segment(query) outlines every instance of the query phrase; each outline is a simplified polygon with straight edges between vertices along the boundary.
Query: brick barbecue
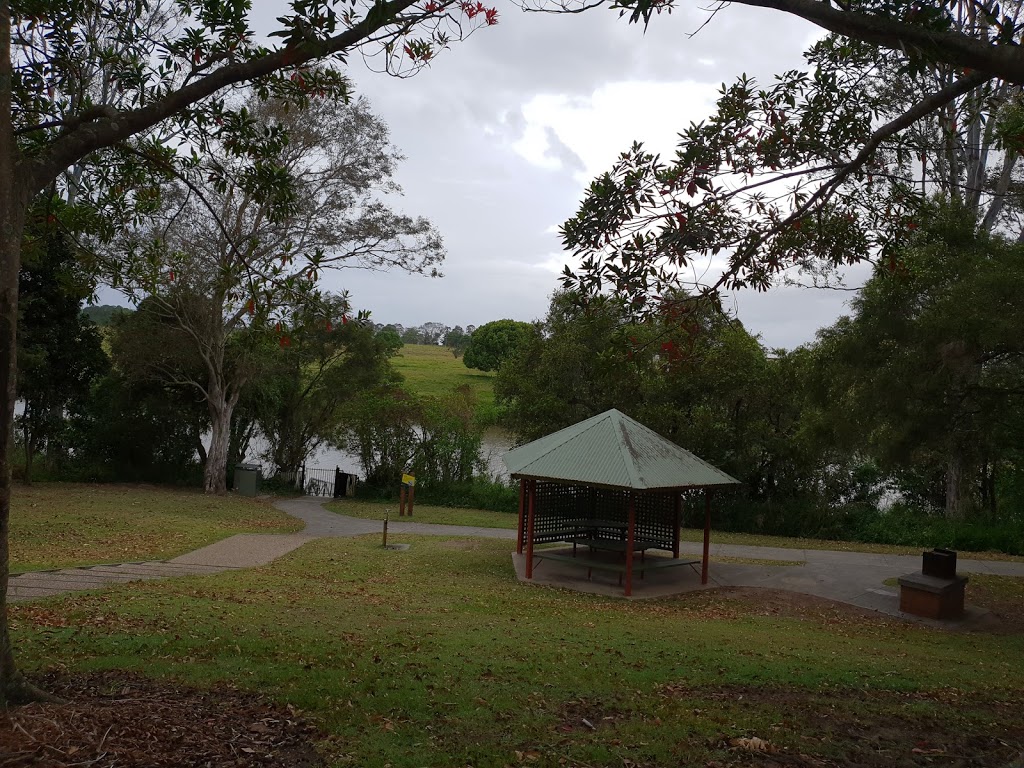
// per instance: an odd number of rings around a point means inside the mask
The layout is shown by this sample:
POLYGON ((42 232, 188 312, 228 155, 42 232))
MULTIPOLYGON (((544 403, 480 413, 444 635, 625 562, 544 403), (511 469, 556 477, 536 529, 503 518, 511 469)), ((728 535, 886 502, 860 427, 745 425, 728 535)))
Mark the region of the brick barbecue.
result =
POLYGON ((922 553, 922 572, 903 575, 897 580, 900 587, 900 611, 929 619, 946 620, 962 618, 964 611, 964 593, 968 577, 956 575, 956 552, 948 549, 935 549, 922 553))

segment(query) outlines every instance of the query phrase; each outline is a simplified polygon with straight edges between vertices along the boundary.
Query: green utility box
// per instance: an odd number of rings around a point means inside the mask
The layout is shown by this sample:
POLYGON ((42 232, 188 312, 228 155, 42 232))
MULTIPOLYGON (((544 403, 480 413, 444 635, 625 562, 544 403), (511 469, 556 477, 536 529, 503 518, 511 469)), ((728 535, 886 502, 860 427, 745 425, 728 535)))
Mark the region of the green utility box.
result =
POLYGON ((259 465, 251 464, 240 464, 235 466, 234 475, 234 490, 241 495, 251 497, 255 497, 257 494, 261 477, 259 465))

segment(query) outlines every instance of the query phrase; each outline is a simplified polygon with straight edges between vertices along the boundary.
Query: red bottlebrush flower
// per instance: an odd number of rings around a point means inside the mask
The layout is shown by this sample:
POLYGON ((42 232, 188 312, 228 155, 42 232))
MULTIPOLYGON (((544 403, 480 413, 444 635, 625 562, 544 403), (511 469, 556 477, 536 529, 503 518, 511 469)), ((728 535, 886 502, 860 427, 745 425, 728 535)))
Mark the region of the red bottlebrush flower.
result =
POLYGON ((173 270, 169 272, 169 281, 172 282, 175 280, 175 273, 173 270))
POLYGON ((248 312, 251 316, 255 314, 255 304, 254 299, 249 299, 247 305, 248 312))
POLYGON ((405 44, 403 48, 405 54, 411 59, 415 58, 414 52, 409 44, 405 44))
POLYGON ((342 322, 343 324, 347 324, 348 323, 348 319, 347 315, 343 314, 342 318, 342 322))
POLYGON ((912 221, 907 223, 907 229, 912 231, 917 229, 919 225, 915 222, 912 221))
POLYGON ((487 26, 492 26, 498 24, 498 12, 496 8, 490 8, 485 10, 485 18, 487 26))
POLYGON ((282 336, 279 342, 280 347, 284 348, 290 346, 290 338, 287 336, 282 336))
POLYGON ((275 332, 280 333, 282 329, 281 323, 277 322, 275 325, 275 332))
POLYGON ((439 10, 441 6, 437 3, 432 0, 426 3, 424 7, 424 11, 430 13, 439 10))
POLYGON ((326 330, 330 333, 333 329, 332 323, 328 320, 326 323, 326 330))

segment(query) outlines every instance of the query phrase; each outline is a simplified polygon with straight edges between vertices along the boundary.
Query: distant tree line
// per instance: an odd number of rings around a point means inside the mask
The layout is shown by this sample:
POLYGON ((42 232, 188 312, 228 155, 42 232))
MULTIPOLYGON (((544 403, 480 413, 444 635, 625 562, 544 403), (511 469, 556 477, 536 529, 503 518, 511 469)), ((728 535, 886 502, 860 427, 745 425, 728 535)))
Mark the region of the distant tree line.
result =
MULTIPOLYGON (((16 441, 21 460, 17 473, 24 480, 148 481, 199 485, 208 456, 211 418, 202 393, 192 382, 202 378, 202 362, 174 322, 146 299, 135 310, 109 307, 98 316, 107 323, 100 328, 81 307, 91 290, 91 280, 76 271, 73 247, 57 234, 25 261, 21 282, 23 315, 20 330, 19 429, 16 441)), ((364 479, 372 486, 392 491, 403 472, 413 471, 428 494, 467 483, 480 469, 480 428, 475 424, 473 395, 464 389, 439 398, 417 397, 406 392, 389 359, 401 349, 390 331, 356 319, 334 325, 295 317, 286 337, 273 328, 244 328, 233 332, 226 347, 228 368, 244 364, 258 371, 242 390, 231 417, 226 476, 248 456, 257 455, 270 470, 268 475, 287 486, 317 447, 328 444, 352 451, 362 462, 364 479)))

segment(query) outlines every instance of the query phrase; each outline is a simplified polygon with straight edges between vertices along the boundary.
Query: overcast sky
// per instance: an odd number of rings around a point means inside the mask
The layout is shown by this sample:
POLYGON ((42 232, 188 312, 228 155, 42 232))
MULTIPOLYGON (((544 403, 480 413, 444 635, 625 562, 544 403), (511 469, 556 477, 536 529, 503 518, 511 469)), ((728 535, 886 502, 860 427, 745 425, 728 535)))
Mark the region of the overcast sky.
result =
MULTIPOLYGON (((406 194, 397 204, 408 214, 428 216, 443 235, 448 253, 441 280, 395 273, 362 273, 349 269, 327 279, 330 288, 349 288, 356 306, 370 309, 376 321, 416 325, 429 321, 465 326, 507 317, 526 321, 542 318, 567 255, 562 251, 556 228, 576 211, 587 184, 636 139, 661 152, 671 152, 677 131, 711 113, 718 86, 745 73, 767 83, 772 74, 802 66, 801 52, 820 32, 815 27, 777 12, 737 6, 726 7, 694 37, 689 37, 708 16, 690 1, 669 15, 655 18, 646 32, 605 8, 570 16, 524 13, 511 4, 499 4, 500 24, 479 30, 444 53, 428 69, 405 81, 370 72, 354 59, 352 74, 358 93, 369 98, 375 111, 390 125, 393 141, 406 157, 397 177, 406 194)), ((781 287, 764 295, 741 291, 730 303, 741 321, 768 346, 791 348, 813 338, 815 330, 842 314, 848 294, 781 287)), ((276 0, 258 0, 254 4, 269 21, 284 9, 276 0)))

